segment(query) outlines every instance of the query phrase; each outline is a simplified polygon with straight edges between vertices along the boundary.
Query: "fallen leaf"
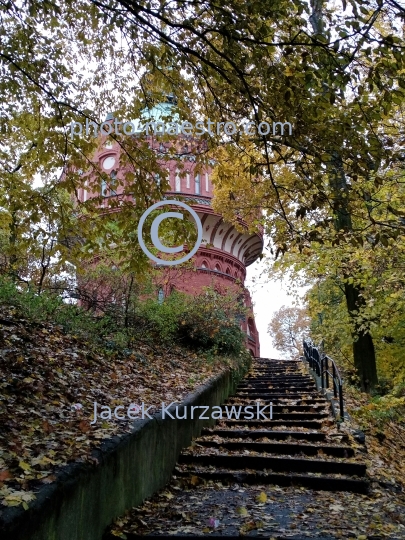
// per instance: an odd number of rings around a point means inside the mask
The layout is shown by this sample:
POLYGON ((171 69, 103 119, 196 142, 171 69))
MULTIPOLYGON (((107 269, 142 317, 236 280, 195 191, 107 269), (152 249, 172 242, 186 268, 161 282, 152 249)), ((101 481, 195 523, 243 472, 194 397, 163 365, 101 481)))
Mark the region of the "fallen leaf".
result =
POLYGON ((194 486, 197 486, 200 482, 200 478, 199 480, 198 476, 192 475, 190 479, 190 483, 194 486))
POLYGON ((249 515, 247 509, 244 507, 237 507, 236 510, 237 514, 238 514, 243 517, 245 517, 249 515))
POLYGON ((333 512, 339 512, 344 511, 344 507, 340 505, 336 504, 337 505, 330 505, 329 508, 333 512))
POLYGON ((265 503, 267 500, 267 496, 265 492, 261 492, 258 496, 257 494, 256 501, 259 503, 265 503))
POLYGON ((0 481, 3 481, 12 478, 12 476, 9 471, 10 470, 4 470, 0 471, 0 481))
POLYGON ((82 420, 79 424, 79 428, 81 432, 85 433, 89 431, 91 428, 89 422, 85 420, 82 420))
POLYGON ((208 521, 208 526, 215 529, 216 528, 219 526, 220 522, 219 520, 211 517, 208 521))
POLYGON ((50 423, 46 420, 45 419, 42 423, 42 428, 45 433, 50 433, 54 430, 53 429, 50 423))
POLYGON ((55 481, 56 479, 56 475, 49 475, 41 480, 41 482, 45 484, 49 484, 55 481))

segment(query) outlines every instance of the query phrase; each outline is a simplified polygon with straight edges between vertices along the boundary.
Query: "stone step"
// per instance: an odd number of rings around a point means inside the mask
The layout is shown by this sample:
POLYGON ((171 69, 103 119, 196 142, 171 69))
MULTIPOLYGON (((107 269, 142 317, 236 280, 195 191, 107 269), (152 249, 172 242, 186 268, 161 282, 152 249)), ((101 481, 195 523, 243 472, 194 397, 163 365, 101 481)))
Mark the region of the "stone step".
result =
POLYGON ((273 377, 269 378, 255 377, 243 379, 239 385, 258 384, 262 384, 264 385, 271 382, 280 382, 284 383, 284 382, 288 383, 295 382, 303 382, 312 383, 313 379, 309 378, 305 378, 296 376, 292 377, 273 377))
POLYGON ((298 382, 307 382, 312 384, 313 380, 307 379, 302 379, 298 377, 285 378, 285 377, 254 377, 247 379, 245 379, 239 383, 242 384, 254 384, 258 383, 269 384, 274 384, 274 382, 291 382, 289 383, 298 382))
POLYGON ((269 473, 265 474, 261 472, 252 473, 243 470, 227 471, 214 471, 204 468, 194 468, 188 467, 187 470, 182 470, 176 467, 175 472, 176 476, 186 477, 193 475, 208 480, 232 483, 255 485, 267 485, 271 484, 281 486, 299 486, 320 491, 345 491, 362 494, 367 494, 369 490, 369 481, 365 479, 356 479, 348 477, 337 477, 321 475, 315 476, 297 473, 285 474, 287 473, 269 473))
POLYGON ((259 370, 264 368, 271 369, 277 368, 284 369, 288 369, 292 368, 299 369, 301 362, 302 361, 287 362, 281 361, 259 362, 255 361, 253 365, 253 369, 259 370))
POLYGON ((238 392, 242 390, 242 388, 248 391, 266 391, 268 390, 273 391, 279 389, 282 391, 286 390, 290 390, 290 389, 299 391, 304 390, 310 390, 316 392, 316 388, 315 384, 308 383, 304 383, 284 384, 275 384, 269 382, 269 383, 261 385, 248 385, 238 386, 236 390, 238 392))
MULTIPOLYGON (((287 390, 281 391, 277 389, 273 392, 269 390, 266 392, 257 392, 253 391, 247 392, 242 392, 240 391, 235 393, 233 397, 254 397, 266 399, 270 399, 270 401, 272 397, 287 397, 291 396, 292 398, 296 398, 302 395, 313 397, 316 392, 308 390, 300 391, 298 388, 297 391, 293 390, 287 390)), ((316 393, 318 396, 320 394, 316 393)))
POLYGON ((264 375, 262 376, 271 375, 277 375, 281 376, 290 375, 299 375, 308 376, 308 374, 303 374, 299 368, 300 367, 291 367, 287 369, 283 369, 282 367, 277 367, 269 368, 263 367, 252 370, 248 372, 247 376, 256 375, 264 375))
POLYGON ((227 404, 236 404, 238 403, 242 405, 259 402, 262 403, 271 403, 279 405, 285 404, 290 405, 292 401, 298 405, 310 405, 315 406, 324 405, 328 405, 328 401, 324 398, 317 398, 303 399, 295 396, 291 397, 285 396, 278 398, 267 399, 261 398, 257 401, 252 401, 251 399, 234 396, 227 399, 227 404))
POLYGON ((239 385, 235 390, 236 392, 245 391, 267 392, 267 390, 275 391, 279 388, 283 391, 291 388, 295 388, 299 390, 304 390, 307 388, 316 393, 318 392, 316 387, 310 383, 279 384, 271 382, 267 382, 264 384, 259 384, 239 385))
POLYGON ((220 422, 228 426, 234 426, 241 425, 249 427, 254 427, 258 426, 263 427, 287 426, 293 426, 311 429, 322 429, 322 420, 306 420, 298 419, 290 420, 284 419, 262 420, 229 420, 225 419, 220 422))
POLYGON ((274 380, 282 382, 295 381, 306 381, 313 382, 312 378, 308 376, 303 376, 299 374, 292 374, 290 375, 280 375, 268 376, 262 375, 252 376, 248 376, 241 380, 240 383, 253 382, 257 381, 258 382, 262 381, 266 382, 268 380, 274 380))
POLYGON ((279 373, 281 377, 282 376, 291 375, 307 377, 312 377, 307 373, 302 373, 300 369, 299 368, 286 370, 281 368, 275 369, 274 368, 270 369, 261 368, 259 369, 255 369, 251 370, 247 373, 245 377, 249 377, 253 374, 262 374, 269 373, 273 374, 274 373, 279 373))
POLYGON ((230 399, 240 394, 259 394, 271 396, 275 394, 281 394, 285 397, 288 397, 291 392, 294 392, 294 399, 325 399, 323 395, 318 392, 316 388, 308 388, 308 384, 305 388, 293 387, 289 386, 283 387, 275 385, 269 386, 243 387, 235 389, 235 393, 227 399, 230 399))
POLYGON ((215 448, 222 448, 233 451, 242 449, 255 452, 263 452, 277 454, 285 454, 289 455, 304 454, 308 456, 317 456, 321 452, 326 455, 341 458, 353 457, 354 451, 352 447, 348 446, 334 446, 326 444, 315 445, 300 443, 257 442, 244 441, 238 442, 225 440, 221 442, 210 440, 199 440, 197 444, 204 447, 215 448))
POLYGON ((297 379, 286 380, 274 379, 263 379, 252 379, 248 381, 242 380, 238 385, 238 387, 263 387, 267 388, 269 386, 299 386, 297 387, 307 386, 316 387, 314 381, 297 379))
POLYGON ((279 430, 249 430, 227 429, 215 428, 204 428, 202 431, 202 436, 215 435, 220 437, 233 438, 246 438, 257 439, 265 437, 276 440, 284 440, 290 438, 295 440, 316 441, 322 442, 326 440, 326 434, 322 432, 283 431, 279 430))
POLYGON ((302 360, 295 360, 277 359, 273 359, 261 357, 257 357, 259 358, 255 358, 255 364, 261 365, 260 364, 262 363, 269 364, 269 363, 273 364, 279 363, 285 365, 296 364, 300 364, 302 360))
POLYGON ((244 388, 263 388, 266 390, 270 387, 284 387, 282 388, 289 387, 295 387, 300 389, 304 387, 308 387, 312 389, 310 390, 316 391, 316 384, 312 381, 303 381, 281 382, 269 380, 268 381, 264 381, 250 382, 246 384, 244 383, 240 383, 237 388, 243 387, 244 388))
MULTIPOLYGON (((260 403, 259 408, 263 407, 267 407, 265 411, 269 411, 271 406, 273 414, 287 413, 294 412, 298 413, 305 412, 320 413, 324 413, 328 414, 328 411, 324 409, 327 405, 327 401, 323 404, 319 404, 318 406, 310 405, 302 405, 280 404, 276 404, 270 401, 266 404, 260 403)), ((258 404, 258 401, 248 402, 245 404, 226 404, 221 408, 225 412, 227 407, 229 412, 231 412, 232 408, 237 409, 241 408, 242 413, 246 406, 253 407, 253 413, 257 408, 258 404)))
POLYGON ((343 461, 296 458, 267 456, 236 455, 222 454, 199 455, 183 453, 179 456, 178 464, 190 464, 224 468, 234 470, 247 468, 246 469, 261 471, 268 470, 272 472, 295 472, 306 473, 310 472, 315 473, 339 474, 362 477, 366 475, 366 465, 361 463, 355 463, 343 461))
POLYGON ((263 378, 269 378, 284 379, 289 380, 287 379, 301 378, 310 380, 313 378, 308 375, 304 375, 299 372, 262 372, 258 373, 250 372, 245 376, 244 380, 263 378))
MULTIPOLYGON (((273 408, 272 416, 272 420, 317 420, 324 419, 329 417, 329 413, 320 411, 321 412, 275 412, 273 408)), ((248 417, 246 421, 253 420, 254 417, 260 421, 269 419, 271 412, 270 406, 266 406, 266 410, 265 408, 260 415, 257 411, 254 406, 251 412, 243 413, 243 411, 239 414, 228 409, 228 413, 223 409, 223 419, 236 420, 240 419, 240 420, 244 421, 247 414, 248 417), (254 415, 252 419, 252 414, 254 415)), ((264 409, 264 406, 260 408, 264 409)))

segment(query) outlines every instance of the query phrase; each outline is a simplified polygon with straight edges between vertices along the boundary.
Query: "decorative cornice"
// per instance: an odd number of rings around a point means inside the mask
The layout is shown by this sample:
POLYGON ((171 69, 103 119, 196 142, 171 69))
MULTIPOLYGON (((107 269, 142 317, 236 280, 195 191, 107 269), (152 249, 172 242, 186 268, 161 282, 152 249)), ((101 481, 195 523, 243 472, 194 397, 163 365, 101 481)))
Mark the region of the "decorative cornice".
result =
MULTIPOLYGON (((233 282, 240 281, 241 281, 240 278, 235 278, 235 277, 220 271, 216 270, 212 270, 207 268, 201 267, 196 267, 196 270, 203 273, 213 274, 229 280, 233 282)), ((242 282, 241 285, 242 287, 242 282)))
POLYGON ((182 201, 183 200, 193 201, 196 204, 206 205, 207 206, 211 206, 211 199, 210 197, 198 196, 190 196, 189 194, 185 194, 181 192, 167 192, 167 195, 163 196, 164 200, 169 199, 170 199, 173 195, 181 197, 182 201))

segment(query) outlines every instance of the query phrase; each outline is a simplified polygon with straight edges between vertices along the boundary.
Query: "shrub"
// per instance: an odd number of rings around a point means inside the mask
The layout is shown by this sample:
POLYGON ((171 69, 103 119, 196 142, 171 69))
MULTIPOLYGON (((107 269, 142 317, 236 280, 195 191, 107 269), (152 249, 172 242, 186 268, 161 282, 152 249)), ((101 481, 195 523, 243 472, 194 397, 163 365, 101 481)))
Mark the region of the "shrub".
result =
POLYGON ((180 322, 179 336, 185 344, 196 348, 209 349, 218 354, 239 354, 244 347, 245 336, 239 327, 238 316, 241 310, 236 293, 229 293, 222 295, 211 288, 206 288, 200 295, 193 297, 188 297, 186 309, 180 322))
POLYGON ((239 318, 244 310, 241 306, 236 293, 221 294, 210 288, 205 289, 202 293, 194 297, 175 291, 161 303, 154 299, 140 300, 137 295, 132 298, 124 318, 123 313, 124 308, 119 304, 114 305, 112 309, 106 309, 99 315, 75 305, 66 304, 60 296, 45 291, 40 295, 28 290, 21 290, 9 279, 2 277, 0 281, 0 304, 14 307, 21 316, 36 321, 61 325, 65 331, 76 334, 107 349, 125 349, 133 345, 138 341, 146 341, 152 344, 158 340, 167 345, 178 343, 198 351, 207 352, 209 357, 219 355, 239 355, 245 351, 245 336, 239 327, 239 318))
POLYGON ((33 291, 27 290, 19 290, 16 284, 6 277, 0 278, 0 304, 14 308, 19 316, 38 322, 46 322, 62 326, 65 331, 81 335, 86 339, 95 340, 100 342, 112 329, 111 320, 107 317, 96 317, 75 305, 66 304, 60 296, 46 292, 39 295, 33 291))

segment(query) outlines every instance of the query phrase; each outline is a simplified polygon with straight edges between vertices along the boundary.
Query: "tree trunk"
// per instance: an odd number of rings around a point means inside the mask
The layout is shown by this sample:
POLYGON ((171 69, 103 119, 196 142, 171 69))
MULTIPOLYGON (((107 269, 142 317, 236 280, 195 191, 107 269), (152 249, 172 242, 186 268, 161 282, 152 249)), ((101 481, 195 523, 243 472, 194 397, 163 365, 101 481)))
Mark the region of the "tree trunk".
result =
MULTIPOLYGON (((349 191, 342 158, 338 150, 336 150, 343 141, 335 141, 334 147, 329 151, 331 158, 329 167, 333 192, 334 226, 336 232, 353 232, 353 226, 349 203, 349 191)), ((355 367, 360 380, 361 389, 368 393, 378 384, 375 351, 372 338, 369 332, 360 329, 355 322, 352 334, 353 340, 353 354, 355 367)), ((361 292, 361 288, 346 282, 344 286, 347 307, 349 315, 352 319, 364 302, 361 292)), ((322 34, 324 30, 323 13, 325 0, 310 0, 312 11, 309 19, 315 34, 322 34)), ((353 276, 344 275, 345 279, 353 276)))
MULTIPOLYGON (((360 380, 361 390, 370 393, 378 383, 375 351, 372 338, 369 332, 359 328, 358 324, 354 323, 354 328, 352 332, 353 342, 353 354, 355 367, 360 380)), ((352 219, 349 208, 349 192, 341 156, 335 150, 332 154, 331 164, 332 166, 332 183, 334 190, 334 212, 335 216, 334 225, 337 232, 341 231, 348 232, 353 231, 352 219)), ((356 312, 364 305, 364 300, 361 294, 361 288, 350 283, 346 282, 344 286, 347 307, 349 315, 353 320, 356 312)), ((344 278, 347 279, 352 276, 344 274, 344 278)))
MULTIPOLYGON (((378 382, 375 351, 372 338, 369 332, 362 330, 361 331, 356 323, 352 334, 353 340, 353 354, 355 367, 360 380, 360 386, 362 391, 369 393, 377 386, 378 382)), ((350 316, 353 316, 355 311, 359 309, 363 303, 362 297, 360 296, 361 290, 359 287, 346 283, 345 286, 345 293, 347 308, 350 316)))
POLYGON ((131 295, 133 287, 134 279, 134 277, 132 273, 131 275, 130 282, 125 299, 125 312, 124 323, 124 327, 127 328, 129 327, 129 309, 131 301, 131 295))

